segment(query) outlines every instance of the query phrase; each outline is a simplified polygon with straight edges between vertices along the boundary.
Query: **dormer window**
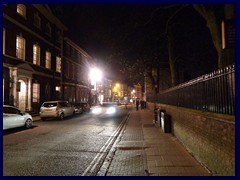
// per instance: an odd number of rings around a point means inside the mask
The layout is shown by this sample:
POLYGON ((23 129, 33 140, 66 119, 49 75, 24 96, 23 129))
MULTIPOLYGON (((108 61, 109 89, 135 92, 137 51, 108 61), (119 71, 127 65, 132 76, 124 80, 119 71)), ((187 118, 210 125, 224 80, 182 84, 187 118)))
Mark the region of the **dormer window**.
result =
POLYGON ((52 29, 50 23, 47 23, 46 28, 46 34, 49 36, 51 36, 52 32, 52 29))
POLYGON ((17 13, 24 17, 26 17, 26 6, 23 4, 17 4, 17 13))
POLYGON ((35 13, 34 16, 34 25, 39 28, 41 27, 41 18, 40 18, 38 13, 35 13))

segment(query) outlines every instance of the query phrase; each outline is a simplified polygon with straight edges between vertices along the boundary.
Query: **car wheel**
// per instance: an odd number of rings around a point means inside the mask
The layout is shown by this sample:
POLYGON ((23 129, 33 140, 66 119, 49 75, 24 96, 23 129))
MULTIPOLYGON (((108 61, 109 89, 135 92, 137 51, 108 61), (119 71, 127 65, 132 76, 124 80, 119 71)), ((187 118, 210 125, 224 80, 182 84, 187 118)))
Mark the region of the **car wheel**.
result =
POLYGON ((64 113, 61 113, 59 117, 60 120, 63 120, 64 118, 64 113))
POLYGON ((32 118, 31 120, 30 118, 26 120, 25 125, 26 128, 31 128, 33 124, 32 118))

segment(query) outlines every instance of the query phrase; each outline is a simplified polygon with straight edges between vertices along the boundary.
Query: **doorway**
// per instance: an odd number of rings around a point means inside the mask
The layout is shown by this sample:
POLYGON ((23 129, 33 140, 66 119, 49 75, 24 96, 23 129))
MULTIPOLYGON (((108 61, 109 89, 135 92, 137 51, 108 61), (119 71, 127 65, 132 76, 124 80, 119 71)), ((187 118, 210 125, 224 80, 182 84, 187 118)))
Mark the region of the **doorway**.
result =
POLYGON ((26 107, 26 98, 27 88, 26 84, 23 80, 19 80, 18 83, 18 98, 19 96, 18 106, 20 110, 25 111, 26 107))

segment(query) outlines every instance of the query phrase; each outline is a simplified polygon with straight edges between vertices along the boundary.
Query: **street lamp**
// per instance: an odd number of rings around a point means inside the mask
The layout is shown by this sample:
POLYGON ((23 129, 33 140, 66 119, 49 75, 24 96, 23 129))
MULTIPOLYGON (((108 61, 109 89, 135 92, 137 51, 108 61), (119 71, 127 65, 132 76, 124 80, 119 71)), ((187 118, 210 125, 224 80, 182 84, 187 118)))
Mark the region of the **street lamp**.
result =
MULTIPOLYGON (((97 101, 98 97, 99 99, 98 95, 98 91, 97 82, 101 81, 102 77, 102 71, 97 68, 92 68, 91 70, 90 68, 89 75, 89 79, 91 83, 91 85, 94 87, 91 89, 95 90, 95 99, 96 97, 95 101, 97 101)), ((99 100, 100 102, 102 101, 102 97, 101 96, 99 100)), ((96 103, 98 102, 94 102, 96 103)))
POLYGON ((102 73, 99 69, 95 68, 91 68, 93 69, 90 69, 90 74, 89 75, 92 85, 96 83, 96 82, 101 80, 102 78, 102 73))

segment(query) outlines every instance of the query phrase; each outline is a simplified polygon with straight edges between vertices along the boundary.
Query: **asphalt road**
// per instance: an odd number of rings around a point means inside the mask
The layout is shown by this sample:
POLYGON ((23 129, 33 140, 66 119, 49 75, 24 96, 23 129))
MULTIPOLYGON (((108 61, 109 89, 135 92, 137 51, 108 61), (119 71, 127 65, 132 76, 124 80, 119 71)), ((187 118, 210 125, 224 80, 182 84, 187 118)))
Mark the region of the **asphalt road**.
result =
POLYGON ((96 175, 116 138, 117 138, 127 116, 127 111, 122 106, 121 110, 122 112, 121 116, 115 117, 102 117, 91 113, 87 113, 68 118, 61 121, 56 119, 50 119, 46 121, 35 121, 32 129, 19 128, 8 130, 3 132, 3 175, 6 176, 81 176, 96 175))

